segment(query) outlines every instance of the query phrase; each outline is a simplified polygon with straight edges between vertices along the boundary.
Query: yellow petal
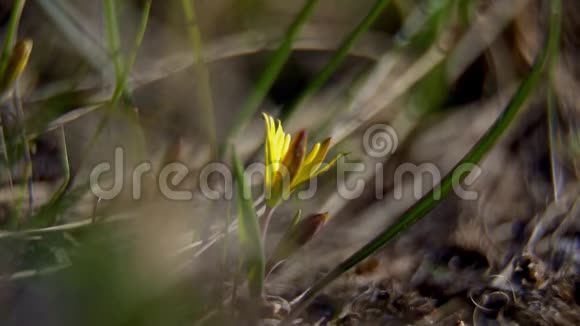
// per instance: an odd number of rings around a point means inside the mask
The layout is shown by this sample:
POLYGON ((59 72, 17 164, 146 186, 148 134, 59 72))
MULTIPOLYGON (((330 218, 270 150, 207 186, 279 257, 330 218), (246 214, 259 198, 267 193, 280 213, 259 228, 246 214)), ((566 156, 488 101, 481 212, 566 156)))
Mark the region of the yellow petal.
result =
POLYGON ((298 170, 294 179, 293 185, 296 186, 296 182, 299 180, 306 180, 309 178, 310 174, 310 170, 312 166, 312 161, 314 160, 318 153, 321 146, 318 142, 313 148, 311 151, 304 160, 304 161, 299 170, 298 170))
POLYGON ((327 171, 336 164, 337 160, 346 155, 342 154, 339 154, 339 155, 327 164, 321 169, 316 170, 312 176, 312 177, 316 177, 321 174, 327 171))
POLYGON ((281 125, 281 121, 279 119, 278 122, 278 126, 276 131, 274 147, 276 151, 276 155, 275 160, 280 161, 283 154, 285 138, 285 134, 281 125))
POLYGON ((267 141, 272 142, 273 138, 275 134, 274 131, 274 127, 272 122, 272 118, 264 113, 263 114, 266 124, 266 137, 267 141))
POLYGON ((271 135, 270 120, 268 116, 264 113, 263 112, 263 116, 266 124, 266 130, 265 153, 265 161, 268 165, 271 161, 271 155, 272 153, 271 145, 272 138, 271 140, 271 135))
POLYGON ((331 138, 326 138, 321 145, 316 157, 312 160, 311 164, 319 164, 323 162, 328 152, 330 145, 331 138))
POLYGON ((336 161, 344 155, 340 153, 337 157, 327 164, 321 169, 319 168, 324 164, 321 162, 316 162, 316 161, 304 166, 297 177, 292 184, 292 189, 307 181, 327 171, 334 165, 335 165, 336 161))
POLYGON ((321 146, 320 143, 317 143, 313 148, 309 154, 307 156, 304 161, 305 166, 306 165, 312 162, 316 156, 321 146))
POLYGON ((269 118, 270 122, 270 132, 273 137, 275 135, 276 127, 275 122, 273 118, 273 117, 270 116, 269 118))
POLYGON ((269 117, 266 113, 262 113, 262 115, 266 124, 266 131, 268 135, 270 128, 270 122, 269 117))
POLYGON ((283 147, 282 148, 281 158, 287 153, 291 142, 291 138, 290 134, 287 134, 285 138, 283 147))
POLYGON ((320 146, 317 152, 315 157, 308 163, 304 164, 303 171, 299 172, 302 176, 302 182, 305 181, 314 176, 314 175, 319 168, 327 154, 329 149, 331 139, 327 138, 320 146))

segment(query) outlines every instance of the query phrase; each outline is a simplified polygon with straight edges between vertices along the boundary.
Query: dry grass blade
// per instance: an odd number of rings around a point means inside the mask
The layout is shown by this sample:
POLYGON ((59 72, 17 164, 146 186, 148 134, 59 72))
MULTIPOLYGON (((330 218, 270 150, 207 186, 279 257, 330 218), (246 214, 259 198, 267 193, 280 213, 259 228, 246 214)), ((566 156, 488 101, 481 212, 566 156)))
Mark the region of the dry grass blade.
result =
MULTIPOLYGON (((261 30, 249 30, 219 39, 208 44, 204 52, 204 61, 209 63, 259 52, 277 49, 284 40, 284 31, 277 29, 265 29, 261 30)), ((158 80, 162 79, 191 67, 193 60, 190 53, 179 52, 169 56, 153 60, 147 64, 148 70, 135 72, 129 82, 129 88, 134 89, 158 80)), ((327 51, 331 51, 339 46, 341 39, 335 31, 343 29, 339 26, 316 23, 309 23, 304 26, 292 44, 292 50, 327 51)), ((365 35, 361 36, 360 41, 351 48, 350 54, 354 56, 377 60, 385 50, 390 47, 390 42, 384 40, 389 38, 378 32, 370 31, 365 35)))

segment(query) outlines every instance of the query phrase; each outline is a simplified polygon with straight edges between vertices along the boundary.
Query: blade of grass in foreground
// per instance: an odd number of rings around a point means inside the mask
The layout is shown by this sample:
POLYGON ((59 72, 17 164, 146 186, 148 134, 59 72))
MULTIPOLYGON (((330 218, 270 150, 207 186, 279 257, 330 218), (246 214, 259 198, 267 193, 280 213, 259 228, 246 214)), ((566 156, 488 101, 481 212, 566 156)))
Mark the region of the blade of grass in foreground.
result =
POLYGON ((256 214, 251 196, 251 191, 244 174, 242 163, 234 152, 233 155, 233 164, 236 186, 239 229, 239 235, 244 263, 246 268, 249 288, 251 296, 255 298, 260 298, 262 294, 264 276, 265 272, 265 261, 262 240, 256 214))
POLYGON ((427 214, 449 195, 455 186, 465 178, 468 171, 464 168, 468 165, 474 166, 486 155, 511 124, 530 94, 537 85, 555 50, 558 45, 561 25, 561 0, 553 0, 551 7, 550 28, 547 46, 534 65, 530 73, 520 86, 506 108, 491 127, 479 141, 438 185, 406 211, 402 215, 397 221, 336 267, 301 295, 297 304, 281 325, 287 325, 305 309, 317 293, 348 270, 374 253, 427 214), (441 196, 435 197, 434 190, 440 191, 441 196))
POLYGON ((187 26, 187 30, 193 52, 193 65, 196 71, 196 88, 198 100, 203 115, 203 122, 206 134, 211 150, 210 158, 214 159, 217 154, 217 137, 215 119, 215 113, 214 103, 209 71, 206 63, 204 57, 203 43, 199 26, 197 22, 195 7, 191 0, 182 0, 182 7, 186 20, 187 26))
POLYGON ((242 130, 257 110, 291 54, 293 43, 305 22, 311 17, 319 0, 307 0, 307 1, 286 32, 283 41, 273 54, 265 69, 260 76, 253 90, 236 117, 235 121, 226 138, 226 143, 222 145, 220 152, 220 156, 224 155, 230 141, 236 137, 242 130))
POLYGON ((337 51, 330 60, 311 82, 310 81, 303 92, 283 110, 283 120, 287 120, 297 109, 298 107, 319 90, 340 66, 357 40, 367 31, 380 15, 390 2, 390 0, 378 0, 367 15, 344 40, 337 51))

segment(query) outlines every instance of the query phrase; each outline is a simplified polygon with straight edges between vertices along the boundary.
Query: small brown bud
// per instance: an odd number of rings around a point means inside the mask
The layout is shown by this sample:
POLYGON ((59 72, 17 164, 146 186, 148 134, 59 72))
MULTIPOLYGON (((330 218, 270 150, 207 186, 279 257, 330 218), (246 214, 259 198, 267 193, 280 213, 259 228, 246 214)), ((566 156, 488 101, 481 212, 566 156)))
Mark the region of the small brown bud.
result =
POLYGON ((322 228, 329 217, 328 213, 317 214, 311 215, 303 219, 293 227, 289 229, 279 242, 272 255, 268 265, 272 266, 278 262, 287 258, 311 240, 322 228))

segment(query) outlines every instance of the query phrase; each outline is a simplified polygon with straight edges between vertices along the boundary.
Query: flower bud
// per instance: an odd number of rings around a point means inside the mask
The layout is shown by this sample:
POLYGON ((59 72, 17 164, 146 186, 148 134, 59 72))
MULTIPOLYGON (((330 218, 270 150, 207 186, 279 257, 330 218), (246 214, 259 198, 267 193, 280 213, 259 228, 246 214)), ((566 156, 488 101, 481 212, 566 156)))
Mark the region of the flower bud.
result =
POLYGON ((12 52, 7 65, 1 77, 0 87, 0 91, 3 93, 11 87, 14 82, 21 74, 25 68, 28 62, 29 57, 33 46, 33 42, 29 39, 25 39, 17 42, 12 52))
POLYGON ((271 257, 268 265, 272 266, 278 262, 287 258, 311 240, 322 228, 330 215, 327 213, 322 213, 320 214, 314 214, 302 219, 294 226, 290 228, 282 238, 275 249, 271 257))

